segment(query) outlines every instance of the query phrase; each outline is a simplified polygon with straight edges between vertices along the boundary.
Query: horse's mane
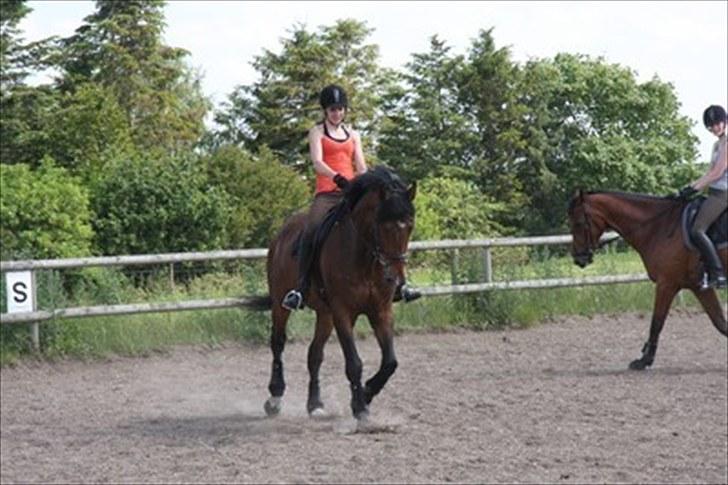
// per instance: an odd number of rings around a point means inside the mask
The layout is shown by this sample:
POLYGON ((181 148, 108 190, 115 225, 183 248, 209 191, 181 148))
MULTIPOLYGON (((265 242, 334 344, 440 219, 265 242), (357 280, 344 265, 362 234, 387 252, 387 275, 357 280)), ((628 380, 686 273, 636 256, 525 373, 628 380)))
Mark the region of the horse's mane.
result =
POLYGON ((352 211, 368 192, 373 190, 384 189, 387 194, 378 209, 376 217, 379 222, 394 220, 401 220, 414 217, 414 208, 408 196, 408 190, 406 184, 393 170, 386 166, 380 165, 354 178, 343 192, 344 197, 341 201, 330 209, 317 230, 315 242, 317 248, 325 240, 334 225, 352 211))
MULTIPOLYGON (((583 191, 583 195, 598 195, 603 194, 615 196, 629 200, 633 200, 653 202, 673 202, 677 200, 669 196, 660 196, 649 194, 620 191, 606 190, 602 190, 598 191, 583 191)), ((574 207, 580 198, 578 194, 570 199, 568 207, 568 212, 573 212, 574 207)))

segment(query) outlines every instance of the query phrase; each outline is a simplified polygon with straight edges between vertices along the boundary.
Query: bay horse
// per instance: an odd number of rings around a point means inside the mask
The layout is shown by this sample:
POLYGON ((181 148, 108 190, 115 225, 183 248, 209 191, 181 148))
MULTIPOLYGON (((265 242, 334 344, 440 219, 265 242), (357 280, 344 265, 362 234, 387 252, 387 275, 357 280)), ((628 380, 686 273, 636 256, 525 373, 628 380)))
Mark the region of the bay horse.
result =
MULTIPOLYGON (((416 193, 416 184, 407 187, 397 174, 387 167, 379 166, 352 180, 344 191, 342 201, 332 208, 321 225, 330 229, 322 242, 321 230, 317 233, 310 289, 304 297, 307 305, 316 312, 316 321, 313 339, 308 350, 309 381, 307 407, 310 416, 323 415, 323 403, 320 398, 319 371, 324 355, 324 345, 335 328, 345 359, 345 372, 351 388, 351 407, 354 417, 360 420, 368 417, 368 406, 398 367, 393 342, 393 317, 392 302, 395 290, 404 280, 407 248, 415 220, 413 201, 416 193), (378 372, 362 385, 362 362, 358 354, 353 331, 358 315, 365 315, 369 321, 381 350, 381 363, 378 372)), ((269 387, 270 395, 264 407, 268 416, 280 413, 285 386, 282 356, 286 340, 286 325, 291 312, 280 305, 285 293, 296 286, 298 266, 294 253, 306 221, 305 213, 298 213, 287 220, 278 234, 269 244, 267 262, 267 277, 272 313, 272 329, 270 342, 273 358, 269 387)))
MULTIPOLYGON (((648 339, 642 349, 642 356, 630 363, 629 369, 642 370, 653 364, 657 349, 659 336, 674 298, 681 289, 688 289, 693 292, 717 330, 724 336, 728 335, 726 319, 715 289, 699 290, 702 271, 699 253, 686 247, 680 225, 682 212, 688 202, 672 197, 660 197, 641 194, 614 192, 586 192, 579 190, 570 201, 568 209, 568 218, 573 241, 571 251, 575 264, 584 267, 592 262, 594 250, 598 249, 600 238, 607 228, 614 230, 633 248, 639 253, 651 281, 656 283, 655 298, 648 339)), ((724 267, 728 267, 728 247, 718 251, 724 267)))

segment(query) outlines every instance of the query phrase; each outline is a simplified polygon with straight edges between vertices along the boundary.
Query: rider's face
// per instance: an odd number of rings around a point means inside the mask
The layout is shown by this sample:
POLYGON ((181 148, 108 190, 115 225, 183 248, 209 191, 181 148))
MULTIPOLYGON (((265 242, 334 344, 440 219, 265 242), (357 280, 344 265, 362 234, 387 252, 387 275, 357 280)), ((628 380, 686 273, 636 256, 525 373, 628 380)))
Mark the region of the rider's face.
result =
POLYGON ((331 123, 335 125, 340 124, 343 120, 345 116, 346 112, 346 108, 342 106, 331 106, 325 109, 327 120, 331 123))
POLYGON ((712 125, 713 126, 708 127, 708 130, 716 136, 721 136, 725 131, 726 127, 726 123, 724 122, 720 122, 712 125))

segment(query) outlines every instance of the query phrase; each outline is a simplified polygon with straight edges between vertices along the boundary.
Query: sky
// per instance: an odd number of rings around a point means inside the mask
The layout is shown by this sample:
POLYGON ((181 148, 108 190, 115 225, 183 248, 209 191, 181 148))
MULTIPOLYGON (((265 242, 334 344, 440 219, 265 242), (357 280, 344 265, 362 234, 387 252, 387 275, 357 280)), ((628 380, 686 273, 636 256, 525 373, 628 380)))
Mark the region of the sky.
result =
MULTIPOLYGON (((656 77, 673 85, 681 105, 681 113, 694 122, 693 131, 698 138, 700 159, 706 160, 715 139, 702 125, 702 111, 710 104, 728 105, 728 1, 498 1, 291 1, 214 1, 170 0, 165 7, 165 44, 189 50, 188 63, 202 73, 202 89, 217 107, 237 85, 254 83, 258 78, 250 63, 265 50, 280 52, 282 38, 289 37, 290 29, 301 23, 311 32, 345 17, 363 21, 373 30, 368 42, 379 45, 381 65, 402 70, 414 53, 428 52, 430 36, 436 35, 450 46, 452 54, 465 54, 479 30, 492 28, 497 47, 509 47, 514 61, 521 63, 537 58, 551 58, 560 52, 581 53, 633 69, 640 83, 656 77)), ((34 41, 53 35, 70 36, 94 10, 94 1, 28 1, 33 10, 20 24, 25 40, 34 41)))

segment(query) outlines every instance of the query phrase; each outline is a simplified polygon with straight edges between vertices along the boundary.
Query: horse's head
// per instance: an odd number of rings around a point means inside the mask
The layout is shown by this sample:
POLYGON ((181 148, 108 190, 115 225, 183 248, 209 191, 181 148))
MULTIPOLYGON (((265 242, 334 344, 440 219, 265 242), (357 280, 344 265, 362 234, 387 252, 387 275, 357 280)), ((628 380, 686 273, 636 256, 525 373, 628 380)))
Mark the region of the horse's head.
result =
POLYGON ((582 268, 592 263, 594 250, 598 249, 598 242, 605 229, 605 225, 600 218, 594 216, 588 203, 588 195, 580 189, 572 198, 568 207, 568 215, 570 231, 572 236, 572 242, 571 253, 575 263, 582 268))
POLYGON ((383 269, 386 282, 398 284, 404 281, 404 268, 407 258, 407 247, 415 222, 415 210, 412 202, 416 193, 416 183, 408 187, 390 168, 378 166, 355 179, 345 192, 345 197, 352 211, 353 219, 358 226, 357 230, 367 239, 366 245, 372 257, 383 269))

